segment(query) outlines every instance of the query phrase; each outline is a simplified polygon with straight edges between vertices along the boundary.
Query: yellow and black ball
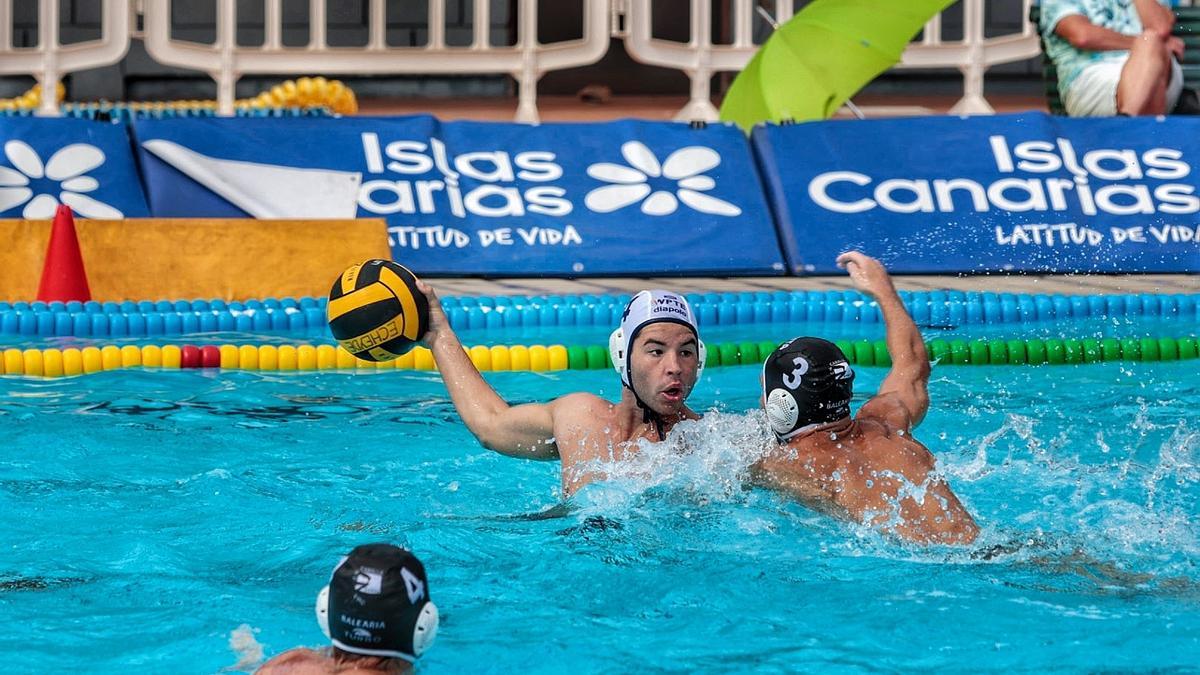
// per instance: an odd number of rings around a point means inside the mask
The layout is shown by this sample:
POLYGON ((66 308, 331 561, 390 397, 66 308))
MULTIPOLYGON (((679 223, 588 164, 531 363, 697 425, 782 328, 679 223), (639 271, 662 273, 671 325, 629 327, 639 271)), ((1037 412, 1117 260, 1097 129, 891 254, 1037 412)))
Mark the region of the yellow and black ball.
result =
POLYGON ((332 334, 342 347, 360 359, 379 362, 395 359, 411 350, 428 328, 428 299, 416 286, 417 278, 404 266, 383 259, 373 259, 347 268, 334 283, 329 295, 327 318, 332 334))

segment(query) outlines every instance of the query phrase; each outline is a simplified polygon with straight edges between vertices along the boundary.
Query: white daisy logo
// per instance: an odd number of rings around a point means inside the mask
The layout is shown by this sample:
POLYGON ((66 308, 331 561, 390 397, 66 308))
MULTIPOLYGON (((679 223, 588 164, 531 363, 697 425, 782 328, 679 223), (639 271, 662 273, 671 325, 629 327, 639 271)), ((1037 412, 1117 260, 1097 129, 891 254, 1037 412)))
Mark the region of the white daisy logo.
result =
POLYGON ((31 145, 19 140, 11 140, 4 144, 4 154, 13 168, 0 165, 0 213, 28 202, 21 213, 24 219, 48 219, 53 217, 60 201, 84 217, 102 219, 118 219, 124 217, 122 211, 86 195, 99 187, 99 180, 85 174, 103 164, 106 157, 100 149, 90 144, 76 143, 60 148, 45 164, 31 145))
POLYGON ((703 193, 715 187, 715 180, 703 174, 719 165, 721 160, 720 155, 709 147, 691 146, 674 151, 662 164, 647 146, 638 141, 628 141, 621 146, 623 156, 630 166, 610 163, 600 163, 589 166, 586 173, 591 177, 611 184, 593 190, 586 195, 585 204, 590 210, 600 213, 609 213, 641 201, 641 211, 647 215, 664 216, 675 212, 680 201, 695 210, 703 213, 727 216, 739 216, 742 212, 738 206, 703 193), (666 181, 674 182, 674 190, 651 188, 651 179, 660 184, 666 181))

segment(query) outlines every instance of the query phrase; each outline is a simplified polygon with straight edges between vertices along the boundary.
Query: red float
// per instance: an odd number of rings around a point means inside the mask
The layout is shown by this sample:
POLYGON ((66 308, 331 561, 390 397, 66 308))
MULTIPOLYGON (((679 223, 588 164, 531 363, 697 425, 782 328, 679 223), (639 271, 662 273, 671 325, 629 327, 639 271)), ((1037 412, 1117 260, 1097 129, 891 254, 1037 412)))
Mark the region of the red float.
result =
POLYGON ((200 349, 193 345, 182 345, 181 349, 180 368, 197 368, 201 367, 201 356, 200 349))

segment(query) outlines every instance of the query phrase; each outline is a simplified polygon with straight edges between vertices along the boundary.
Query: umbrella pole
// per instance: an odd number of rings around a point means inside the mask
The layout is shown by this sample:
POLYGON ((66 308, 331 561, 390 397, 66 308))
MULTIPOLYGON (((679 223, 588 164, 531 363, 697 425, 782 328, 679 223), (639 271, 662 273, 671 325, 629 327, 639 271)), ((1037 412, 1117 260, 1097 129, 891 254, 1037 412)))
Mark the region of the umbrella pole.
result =
MULTIPOLYGON (((778 30, 779 25, 771 14, 760 4, 756 4, 755 9, 762 19, 768 23, 773 30, 778 30)), ((844 104, 857 119, 862 120, 866 119, 863 113, 851 100, 847 99, 844 104)))
POLYGON ((865 119, 865 115, 862 113, 861 109, 856 106, 849 98, 843 103, 851 112, 857 119, 861 120, 865 119))
POLYGON ((773 30, 778 30, 779 25, 765 8, 760 5, 756 5, 755 9, 760 16, 771 26, 773 30))

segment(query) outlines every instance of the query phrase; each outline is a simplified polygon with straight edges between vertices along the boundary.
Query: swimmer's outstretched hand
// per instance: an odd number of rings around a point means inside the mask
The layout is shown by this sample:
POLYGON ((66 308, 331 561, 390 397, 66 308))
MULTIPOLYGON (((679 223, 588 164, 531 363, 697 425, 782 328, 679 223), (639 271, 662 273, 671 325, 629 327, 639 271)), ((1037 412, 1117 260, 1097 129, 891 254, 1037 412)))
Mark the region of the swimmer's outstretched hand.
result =
POLYGON ((427 298, 429 309, 429 324, 426 333, 419 339, 430 346, 442 335, 453 334, 447 317, 436 293, 432 287, 422 280, 418 279, 416 283, 417 287, 427 298))
POLYGON ((836 262, 839 267, 846 269, 857 289, 873 297, 895 293, 890 276, 882 264, 877 260, 858 251, 849 251, 838 256, 836 262))

